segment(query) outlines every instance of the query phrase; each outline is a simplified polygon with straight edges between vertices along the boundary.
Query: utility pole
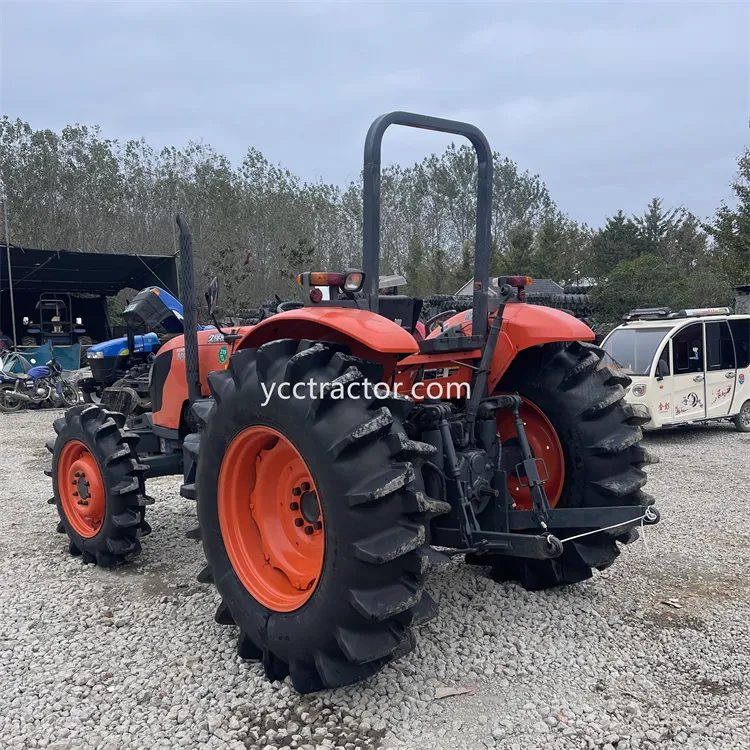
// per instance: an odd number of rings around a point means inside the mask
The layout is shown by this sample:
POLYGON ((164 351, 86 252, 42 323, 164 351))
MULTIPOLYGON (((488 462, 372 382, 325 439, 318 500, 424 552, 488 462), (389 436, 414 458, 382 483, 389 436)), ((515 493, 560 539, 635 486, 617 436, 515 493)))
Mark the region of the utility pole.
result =
POLYGON ((11 311, 11 318, 13 333, 13 338, 14 348, 17 349, 17 342, 15 312, 12 273, 9 237, 8 210, 7 188, 4 182, 0 177, 0 188, 2 188, 2 192, 4 211, 4 223, 7 261, 11 311))

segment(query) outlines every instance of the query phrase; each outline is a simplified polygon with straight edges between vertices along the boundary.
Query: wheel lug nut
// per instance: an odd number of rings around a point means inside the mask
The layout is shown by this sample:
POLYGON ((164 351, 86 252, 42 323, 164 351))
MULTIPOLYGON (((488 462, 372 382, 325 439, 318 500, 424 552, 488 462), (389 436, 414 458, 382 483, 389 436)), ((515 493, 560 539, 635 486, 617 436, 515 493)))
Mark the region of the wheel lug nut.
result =
POLYGON ((304 523, 303 519, 299 518, 296 518, 294 521, 295 526, 299 527, 303 525, 304 523))
POLYGON ((297 511, 299 508, 299 503, 295 502, 291 502, 289 508, 293 511, 297 511))
POLYGON ((302 493, 302 489, 301 491, 300 487, 294 487, 292 490, 292 494, 295 496, 300 496, 302 493))
POLYGON ((314 527, 317 531, 318 530, 322 529, 322 522, 320 521, 316 521, 314 525, 314 527))
POLYGON ((73 492, 73 496, 78 497, 79 493, 77 492, 73 492))
POLYGON ((81 474, 80 472, 76 472, 74 476, 77 478, 78 478, 82 475, 81 474))
POLYGON ((304 533, 307 535, 311 535, 313 532, 314 531, 312 526, 306 526, 304 530, 304 533))
POLYGON ((264 558, 266 562, 270 561, 270 556, 268 554, 264 554, 264 558))
POLYGON ((304 492, 308 491, 310 488, 310 484, 307 482, 303 482, 301 485, 301 490, 304 492))

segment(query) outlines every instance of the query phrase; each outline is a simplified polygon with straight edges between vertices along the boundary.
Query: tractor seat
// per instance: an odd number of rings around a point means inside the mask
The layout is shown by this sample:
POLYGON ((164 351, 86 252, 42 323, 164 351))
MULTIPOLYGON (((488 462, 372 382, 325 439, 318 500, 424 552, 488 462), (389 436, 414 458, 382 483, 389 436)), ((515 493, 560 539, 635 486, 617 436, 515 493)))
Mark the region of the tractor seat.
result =
POLYGON ((484 340, 482 336, 464 335, 461 329, 461 323, 447 328, 434 338, 429 338, 419 342, 419 347, 420 353, 427 354, 434 354, 448 352, 454 352, 467 351, 483 348, 484 340))
POLYGON ((403 328, 413 335, 422 308, 423 300, 418 298, 413 298, 406 295, 382 295, 378 297, 378 310, 379 314, 391 320, 403 328))
POLYGON ((29 379, 29 375, 26 373, 6 373, 4 374, 12 378, 20 380, 24 380, 29 379))

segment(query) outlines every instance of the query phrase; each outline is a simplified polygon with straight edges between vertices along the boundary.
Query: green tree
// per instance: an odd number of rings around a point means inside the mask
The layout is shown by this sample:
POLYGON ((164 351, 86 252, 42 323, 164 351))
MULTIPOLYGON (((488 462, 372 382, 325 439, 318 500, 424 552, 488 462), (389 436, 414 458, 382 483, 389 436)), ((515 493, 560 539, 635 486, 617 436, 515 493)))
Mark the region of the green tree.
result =
POLYGON ((641 254, 641 238, 638 226, 632 219, 626 217, 620 209, 615 216, 608 218, 605 227, 594 234, 590 247, 592 256, 594 275, 600 277, 605 277, 622 261, 633 260, 641 254))
POLYGON ((705 225, 706 230, 714 240, 717 259, 727 276, 733 280, 735 284, 750 284, 750 147, 744 153, 738 160, 738 173, 731 185, 737 204, 734 208, 723 202, 719 207, 712 223, 705 225))
POLYGON ((425 271, 424 264, 424 251, 420 237, 416 232, 412 232, 409 238, 405 271, 409 293, 415 296, 419 296, 424 293, 423 284, 425 271))
POLYGON ((474 259, 475 255, 474 242, 470 240, 466 240, 463 244, 461 250, 460 262, 456 272, 457 276, 458 286, 466 283, 469 279, 473 278, 474 270, 474 259))
POLYGON ((533 261, 533 253, 534 231, 529 225, 517 225, 508 229, 507 238, 507 247, 502 259, 502 264, 504 268, 504 275, 525 275, 531 272, 533 261))
POLYGON ((661 198, 655 197, 651 201, 642 217, 635 217, 634 222, 640 235, 639 254, 660 254, 663 250, 664 239, 675 227, 681 223, 681 210, 678 208, 667 211, 663 208, 661 198))
POLYGON ((680 271, 679 267, 654 254, 646 254, 634 259, 620 261, 610 272, 606 280, 596 287, 591 293, 599 307, 597 318, 603 322, 612 322, 618 320, 625 312, 638 307, 653 307, 668 306, 674 309, 680 309, 687 301, 687 287, 684 275, 680 271))

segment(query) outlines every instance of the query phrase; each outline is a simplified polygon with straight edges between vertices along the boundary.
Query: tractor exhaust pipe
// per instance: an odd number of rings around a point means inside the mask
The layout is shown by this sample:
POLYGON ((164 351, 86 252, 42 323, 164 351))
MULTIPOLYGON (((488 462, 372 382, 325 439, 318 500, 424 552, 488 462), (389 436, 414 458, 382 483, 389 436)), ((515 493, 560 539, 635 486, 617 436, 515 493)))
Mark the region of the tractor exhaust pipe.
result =
POLYGON ((180 234, 180 268, 181 276, 180 283, 183 308, 184 340, 187 385, 188 389, 188 397, 191 404, 201 397, 201 391, 198 358, 197 318, 192 242, 192 238, 188 225, 180 214, 177 214, 176 219, 180 234))

